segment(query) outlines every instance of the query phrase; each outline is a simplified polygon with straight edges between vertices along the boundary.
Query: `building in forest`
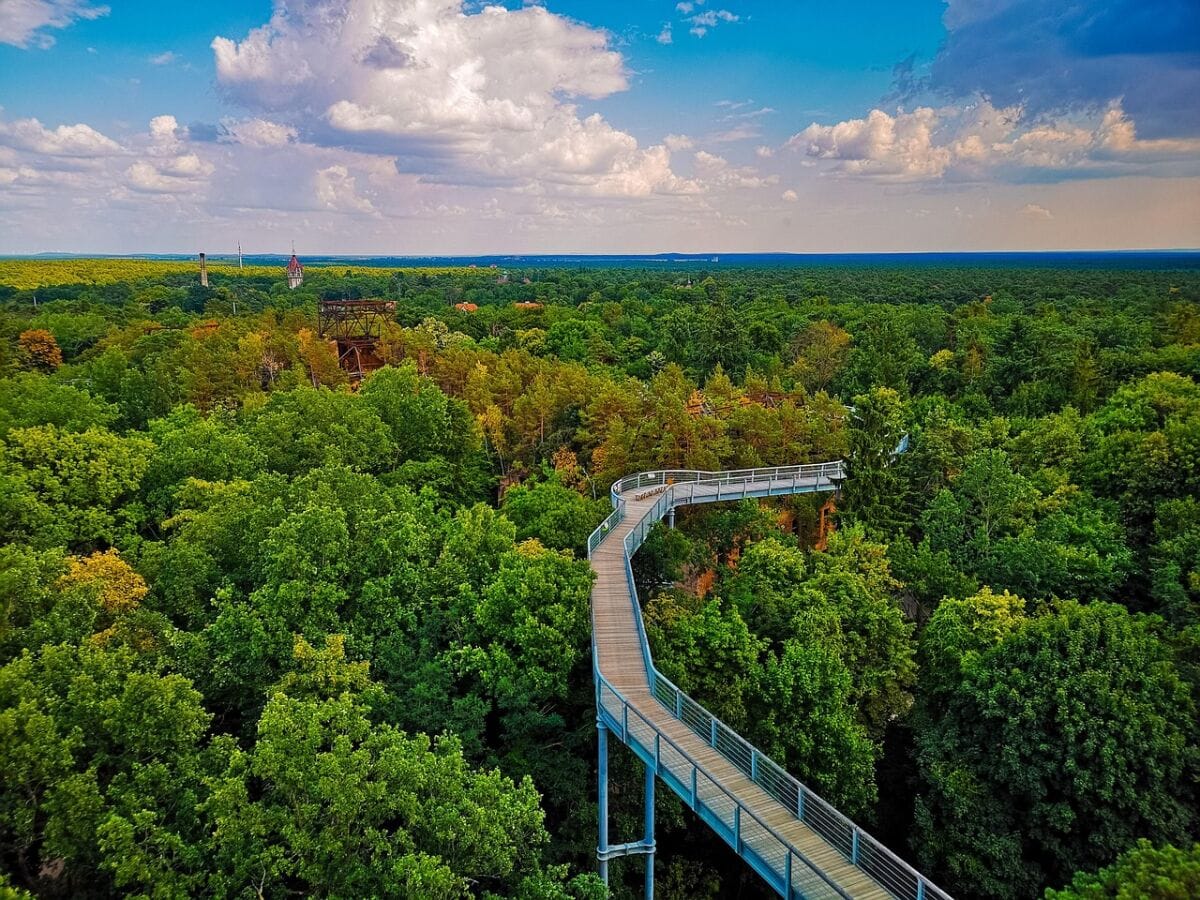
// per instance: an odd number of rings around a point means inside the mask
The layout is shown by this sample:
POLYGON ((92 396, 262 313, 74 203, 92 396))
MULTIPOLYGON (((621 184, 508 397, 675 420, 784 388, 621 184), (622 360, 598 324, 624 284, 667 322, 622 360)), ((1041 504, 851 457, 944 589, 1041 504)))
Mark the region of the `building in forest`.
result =
POLYGON ((293 252, 286 268, 286 272, 289 289, 294 289, 301 285, 303 281, 303 267, 297 257, 293 245, 293 252))

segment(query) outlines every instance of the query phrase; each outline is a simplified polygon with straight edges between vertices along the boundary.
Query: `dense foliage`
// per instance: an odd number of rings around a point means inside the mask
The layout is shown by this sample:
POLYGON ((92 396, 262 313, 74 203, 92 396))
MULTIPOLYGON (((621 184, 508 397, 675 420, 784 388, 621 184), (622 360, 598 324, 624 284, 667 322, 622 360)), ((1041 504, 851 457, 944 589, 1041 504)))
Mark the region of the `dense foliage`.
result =
MULTIPOLYGON (((289 292, 278 269, 212 266, 210 289, 183 263, 75 261, 0 262, 0 871, 0 894, 60 896, 455 896, 596 897, 594 732, 586 544, 615 478, 640 469, 745 467, 849 458, 849 478, 839 495, 729 504, 680 511, 678 529, 655 528, 634 564, 656 662, 669 677, 949 889, 963 896, 1020 899, 1063 884, 1059 897, 1191 896, 1195 894, 1200 656, 1200 276, 1197 272, 842 268, 730 270, 410 270, 309 267, 303 287, 289 292), (377 349, 384 366, 356 386, 316 330, 317 299, 393 299, 397 306, 377 349)), ((660 895, 680 898, 766 891, 682 806, 660 800, 660 895)), ((614 750, 613 836, 639 830, 638 767, 614 750)), ((636 891, 639 863, 614 863, 614 895, 636 891)))

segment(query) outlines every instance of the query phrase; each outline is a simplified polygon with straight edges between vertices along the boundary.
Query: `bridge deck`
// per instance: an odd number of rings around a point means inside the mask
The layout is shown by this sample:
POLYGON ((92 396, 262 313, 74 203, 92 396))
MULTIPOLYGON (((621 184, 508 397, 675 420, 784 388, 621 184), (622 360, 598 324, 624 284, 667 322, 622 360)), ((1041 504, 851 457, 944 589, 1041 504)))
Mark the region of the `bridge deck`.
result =
MULTIPOLYGON (((637 498, 634 490, 626 490, 624 519, 603 536, 590 557, 597 577, 591 594, 598 671, 620 696, 598 689, 600 711, 618 736, 656 768, 663 781, 693 805, 710 824, 766 877, 765 868, 776 874, 778 891, 790 875, 791 889, 785 896, 888 898, 893 896, 837 849, 796 817, 795 810, 786 808, 655 697, 626 571, 624 538, 648 517, 660 496, 637 498), (776 838, 760 824, 765 823, 796 852, 792 860, 776 838), (800 854, 825 875, 823 879, 797 860, 800 854), (753 815, 738 816, 730 794, 753 815), (634 714, 623 708, 622 697, 634 714)), ((689 485, 689 497, 678 504, 700 502, 724 499, 830 489, 829 479, 800 484, 794 479, 776 484, 759 482, 752 485, 689 485)))

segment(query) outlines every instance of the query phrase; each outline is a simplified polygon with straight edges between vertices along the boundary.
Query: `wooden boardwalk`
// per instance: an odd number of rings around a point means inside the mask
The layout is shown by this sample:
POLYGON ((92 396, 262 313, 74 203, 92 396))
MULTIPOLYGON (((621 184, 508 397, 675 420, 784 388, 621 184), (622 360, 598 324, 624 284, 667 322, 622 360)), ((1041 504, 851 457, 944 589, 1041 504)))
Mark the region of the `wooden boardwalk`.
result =
MULTIPOLYGON (((782 885, 790 878, 791 888, 785 896, 887 898, 894 896, 797 817, 795 809, 789 809, 763 789, 655 697, 642 646, 642 638, 625 567, 625 537, 651 514, 661 491, 643 494, 627 489, 623 520, 605 533, 590 557, 596 576, 592 594, 592 613, 598 672, 617 694, 599 687, 600 710, 615 727, 614 733, 656 766, 659 777, 691 805, 769 881, 767 869, 778 877, 772 886, 784 894, 782 885), (740 815, 734 811, 739 802, 745 809, 740 815)), ((830 489, 829 483, 800 485, 793 480, 772 489, 771 483, 747 491, 727 483, 722 498, 830 489)), ((720 485, 688 485, 688 498, 678 504, 716 500, 720 485)))

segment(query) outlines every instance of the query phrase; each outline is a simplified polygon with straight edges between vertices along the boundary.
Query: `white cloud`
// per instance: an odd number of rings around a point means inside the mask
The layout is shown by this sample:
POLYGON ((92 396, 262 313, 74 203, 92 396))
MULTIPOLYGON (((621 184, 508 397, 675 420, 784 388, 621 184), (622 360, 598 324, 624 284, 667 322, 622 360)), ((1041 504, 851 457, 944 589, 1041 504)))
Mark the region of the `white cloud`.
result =
POLYGON ((756 125, 749 122, 741 122, 729 128, 715 132, 709 135, 707 140, 717 143, 732 143, 761 137, 761 129, 756 125))
POLYGON ((172 51, 166 51, 149 57, 149 63, 156 66, 166 66, 176 61, 176 54, 172 51))
POLYGON ((291 127, 302 126, 318 143, 395 156, 428 169, 445 182, 561 185, 563 190, 591 192, 606 184, 623 197, 630 191, 669 193, 687 189, 670 171, 669 159, 596 115, 580 116, 574 97, 602 98, 629 86, 623 57, 609 47, 608 33, 531 6, 516 10, 491 5, 469 14, 454 0, 437 0, 401 7, 386 0, 315 0, 299 6, 277 7, 270 21, 239 42, 218 36, 213 42, 219 85, 235 100, 291 127))
POLYGON ((690 20, 693 24, 710 27, 714 27, 720 22, 728 22, 730 23, 739 21, 739 16, 724 9, 718 10, 709 10, 692 17, 690 20))
POLYGON ((226 120, 222 121, 223 133, 220 140, 252 147, 279 147, 296 141, 298 136, 297 130, 293 127, 258 118, 242 120, 226 120))
POLYGON ((201 156, 186 141, 186 129, 181 127, 172 115, 160 115, 151 120, 146 138, 129 149, 141 157, 124 171, 124 184, 135 192, 158 194, 190 194, 201 190, 215 170, 214 164, 201 156))
POLYGON ((0 42, 22 48, 34 46, 44 49, 54 45, 54 36, 45 33, 45 29, 59 29, 67 27, 79 19, 91 20, 107 15, 110 11, 108 6, 94 5, 86 0, 0 0, 0 42))
POLYGON ((690 136, 681 134, 668 134, 663 140, 663 144, 670 150, 674 152, 688 150, 694 148, 694 141, 690 136))
MULTIPOLYGON (((688 32, 699 38, 704 37, 711 28, 715 27, 720 23, 734 23, 739 21, 739 16, 725 9, 708 10, 689 17, 688 21, 692 26, 688 32)), ((676 8, 685 13, 691 12, 692 4, 680 4, 676 8), (682 9, 683 6, 689 6, 687 10, 682 9)))
POLYGON ((665 23, 655 39, 659 44, 668 45, 672 43, 673 41, 672 27, 670 23, 665 23))
POLYGON ((769 146, 761 145, 755 148, 755 152, 758 157, 762 159, 768 159, 774 157, 775 153, 775 149, 769 146))
POLYGON ((1019 211, 1025 216, 1032 219, 1048 220, 1053 219, 1053 214, 1049 209, 1034 203, 1028 203, 1019 211))
POLYGON ((899 180, 973 179, 996 176, 1028 177, 1029 172, 1106 175, 1127 173, 1131 166, 1157 161, 1193 160, 1200 151, 1200 139, 1138 140, 1133 123, 1117 105, 1109 108, 1098 121, 1039 120, 1026 124, 1019 108, 998 109, 983 101, 966 107, 922 108, 893 115, 877 108, 864 119, 852 119, 832 125, 813 124, 791 137, 784 145, 811 158, 835 161, 834 170, 844 175, 899 180))
POLYGON ((344 165, 334 165, 317 171, 314 182, 316 199, 324 207, 332 211, 370 214, 376 211, 370 200, 359 195, 356 179, 344 165))
POLYGON ((44 156, 92 159, 119 154, 122 150, 116 142, 85 124, 61 125, 53 129, 47 129, 36 117, 8 122, 0 121, 0 144, 44 156))
POLYGON ((187 142, 186 129, 181 128, 173 116, 166 115, 153 118, 146 132, 121 144, 85 124, 79 123, 48 128, 36 119, 0 120, 0 162, 6 162, 5 168, 18 174, 15 178, 5 177, 9 184, 46 190, 69 189, 77 201, 104 194, 121 185, 142 193, 187 193, 197 190, 215 170, 214 164, 201 157, 187 142))
POLYGON ((848 174, 906 178, 939 177, 950 162, 950 152, 947 148, 935 146, 932 139, 932 129, 939 119, 934 110, 926 107, 892 116, 878 109, 872 110, 866 119, 853 119, 831 126, 811 125, 788 140, 786 146, 816 158, 840 160, 839 169, 848 174))
POLYGON ((697 173, 707 183, 726 188, 758 188, 778 182, 777 176, 762 177, 753 167, 734 167, 725 158, 700 149, 693 156, 694 166, 697 173))
POLYGON ((785 202, 794 203, 798 201, 798 195, 795 190, 789 189, 782 192, 781 197, 785 202))
POLYGON ((185 181, 164 174, 148 161, 139 161, 130 166, 125 172, 126 184, 134 190, 143 193, 175 193, 186 192, 189 188, 185 181))
POLYGON ((691 2, 678 2, 675 9, 681 14, 686 15, 690 14, 694 9, 696 4, 691 2))
POLYGON ((149 124, 149 134, 152 144, 158 152, 165 153, 174 152, 181 144, 183 131, 174 116, 168 115, 161 115, 152 118, 149 124))

